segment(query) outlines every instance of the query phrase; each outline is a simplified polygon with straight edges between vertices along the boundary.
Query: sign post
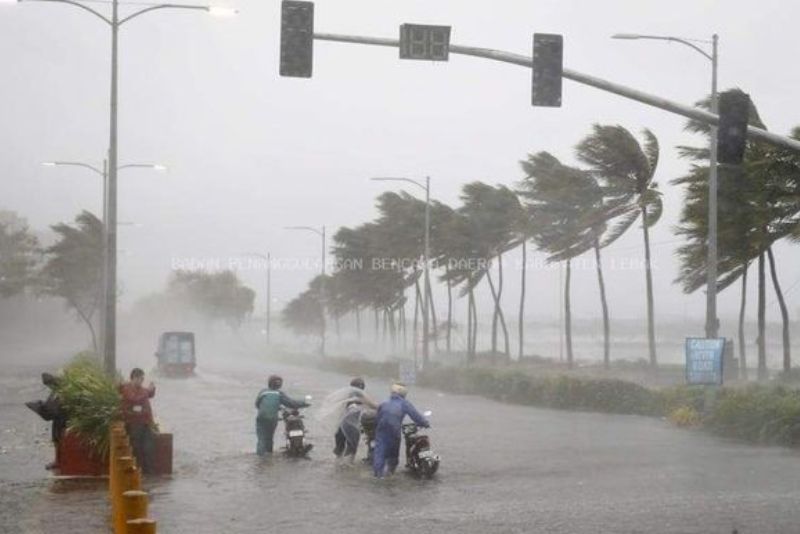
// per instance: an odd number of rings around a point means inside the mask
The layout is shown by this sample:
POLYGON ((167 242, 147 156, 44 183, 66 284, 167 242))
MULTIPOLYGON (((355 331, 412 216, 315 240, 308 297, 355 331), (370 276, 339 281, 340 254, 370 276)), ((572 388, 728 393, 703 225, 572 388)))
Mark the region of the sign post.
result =
POLYGON ((686 382, 690 385, 709 385, 718 386, 723 384, 723 358, 725 342, 725 338, 686 338, 685 346, 686 358, 686 382))

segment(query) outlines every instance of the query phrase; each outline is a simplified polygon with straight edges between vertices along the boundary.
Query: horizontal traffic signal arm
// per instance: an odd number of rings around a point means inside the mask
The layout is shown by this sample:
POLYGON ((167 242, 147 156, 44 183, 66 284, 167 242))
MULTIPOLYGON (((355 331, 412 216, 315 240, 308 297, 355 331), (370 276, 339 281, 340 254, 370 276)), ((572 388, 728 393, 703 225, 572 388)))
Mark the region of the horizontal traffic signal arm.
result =
MULTIPOLYGON (((564 78, 608 92, 688 118, 697 120, 710 125, 718 125, 719 119, 717 115, 695 107, 685 105, 602 79, 565 68, 562 73, 564 78)), ((498 50, 450 44, 449 53, 477 57, 532 68, 533 64, 531 57, 498 50)), ((399 48, 400 44, 398 39, 368 37, 322 33, 314 33, 315 40, 399 48)), ((773 145, 785 148, 800 153, 800 142, 794 139, 769 132, 752 126, 748 126, 747 135, 773 145)))

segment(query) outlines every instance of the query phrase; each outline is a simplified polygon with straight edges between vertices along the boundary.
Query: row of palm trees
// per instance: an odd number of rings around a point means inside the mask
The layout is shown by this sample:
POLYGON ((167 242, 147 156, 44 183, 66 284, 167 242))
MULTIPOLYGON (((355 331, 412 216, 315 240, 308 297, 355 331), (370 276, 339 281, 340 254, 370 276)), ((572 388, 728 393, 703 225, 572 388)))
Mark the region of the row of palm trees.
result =
MULTIPOLYGON (((433 201, 431 208, 431 263, 434 273, 447 288, 447 316, 439 322, 430 287, 423 287, 422 267, 425 203, 405 193, 385 192, 377 198, 378 219, 353 228, 343 227, 335 234, 333 250, 338 267, 331 276, 319 277, 283 311, 286 324, 299 332, 315 332, 323 325, 323 309, 336 321, 351 313, 360 336, 362 311, 372 310, 377 334, 381 326, 395 347, 407 350, 407 324, 412 323, 412 339, 417 340, 423 298, 430 298, 432 325, 431 339, 438 351, 440 341, 448 353, 452 347, 454 294, 467 300, 466 345, 468 361, 476 359, 478 317, 475 290, 484 281, 492 296, 491 354, 510 358, 509 328, 502 305, 505 255, 521 248, 522 262, 518 316, 518 358, 523 356, 526 289, 526 262, 530 243, 546 256, 548 262, 562 262, 566 269, 564 298, 566 357, 568 365, 573 366, 570 284, 574 259, 588 252, 594 255, 603 321, 603 363, 610 366, 610 323, 601 252, 640 222, 644 252, 649 362, 657 366, 654 301, 649 230, 660 220, 664 208, 655 175, 659 160, 659 143, 651 131, 643 130, 641 141, 622 126, 595 125, 587 136, 575 146, 575 155, 581 166, 566 165, 548 152, 533 153, 520 163, 524 178, 513 188, 474 181, 463 186, 458 208, 433 201), (408 322, 405 308, 413 301, 413 319, 408 322)), ((784 323, 784 368, 791 367, 788 314, 778 281, 772 245, 783 238, 800 239, 800 158, 789 152, 751 140, 743 167, 720 167, 719 286, 720 291, 742 279, 742 301, 739 339, 741 360, 746 373, 743 326, 747 269, 752 261, 759 259, 759 377, 766 376, 764 329, 764 264, 768 259, 784 323)), ((688 294, 702 288, 705 280, 708 149, 679 146, 680 155, 693 161, 688 174, 671 182, 685 187, 686 199, 676 232, 687 240, 677 252, 682 266, 677 281, 688 294)), ((706 125, 690 121, 688 130, 709 135, 706 125)), ((753 108, 750 122, 764 127, 753 108)))
POLYGON ((353 228, 343 227, 334 236, 333 252, 338 269, 330 276, 313 280, 307 290, 287 305, 283 313, 286 324, 302 334, 317 331, 323 323, 322 302, 334 320, 352 313, 360 333, 362 310, 374 312, 376 332, 382 322, 393 343, 406 343, 406 305, 413 299, 412 339, 416 339, 423 298, 430 298, 432 322, 431 338, 437 350, 441 340, 447 353, 452 349, 454 292, 467 299, 466 338, 467 359, 474 360, 477 351, 478 315, 475 290, 484 281, 492 295, 491 353, 511 357, 508 322, 501 304, 504 287, 504 257, 513 249, 522 248, 521 290, 518 317, 518 356, 523 357, 526 267, 529 242, 546 254, 549 262, 565 262, 567 275, 565 293, 567 363, 573 365, 570 307, 571 261, 590 250, 595 256, 604 328, 604 365, 610 365, 610 324, 600 251, 618 239, 641 217, 645 248, 650 362, 657 364, 648 231, 662 216, 661 196, 653 179, 658 161, 658 144, 654 134, 645 130, 643 145, 623 126, 597 126, 576 148, 577 158, 588 166, 584 169, 565 165, 547 151, 530 155, 520 163, 524 176, 515 189, 475 181, 462 186, 461 205, 455 209, 434 200, 431 206, 431 267, 447 289, 446 319, 439 322, 430 287, 423 287, 424 202, 404 193, 385 192, 377 198, 378 219, 353 228))

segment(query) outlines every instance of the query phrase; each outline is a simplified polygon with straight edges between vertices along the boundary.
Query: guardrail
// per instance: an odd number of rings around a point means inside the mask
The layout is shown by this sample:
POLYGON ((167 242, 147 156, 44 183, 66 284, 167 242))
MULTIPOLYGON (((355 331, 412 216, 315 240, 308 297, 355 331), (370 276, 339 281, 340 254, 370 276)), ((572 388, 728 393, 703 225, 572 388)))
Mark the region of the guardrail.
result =
POLYGON ((109 497, 111 505, 111 522, 114 534, 155 534, 157 524, 155 520, 148 518, 148 506, 149 502, 148 493, 142 490, 141 479, 141 470, 136 464, 123 422, 116 422, 111 425, 109 440, 109 497))

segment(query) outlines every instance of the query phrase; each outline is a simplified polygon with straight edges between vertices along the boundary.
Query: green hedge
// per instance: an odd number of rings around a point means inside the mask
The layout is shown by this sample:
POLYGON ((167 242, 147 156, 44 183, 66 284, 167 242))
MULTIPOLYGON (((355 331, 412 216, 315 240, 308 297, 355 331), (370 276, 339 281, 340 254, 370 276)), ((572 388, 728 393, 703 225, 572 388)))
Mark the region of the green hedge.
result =
MULTIPOLYGON (((574 377, 568 375, 538 376, 527 370, 513 367, 497 368, 479 366, 449 367, 432 366, 419 374, 418 385, 459 394, 475 394, 510 403, 565 410, 669 417, 671 421, 684 421, 684 426, 697 426, 720 436, 744 440, 752 443, 800 446, 800 391, 783 386, 752 385, 745 387, 720 388, 715 391, 699 386, 676 386, 660 389, 651 389, 632 382, 615 379, 574 377)), ((336 358, 320 362, 321 368, 351 375, 393 379, 397 377, 398 363, 336 358)))

